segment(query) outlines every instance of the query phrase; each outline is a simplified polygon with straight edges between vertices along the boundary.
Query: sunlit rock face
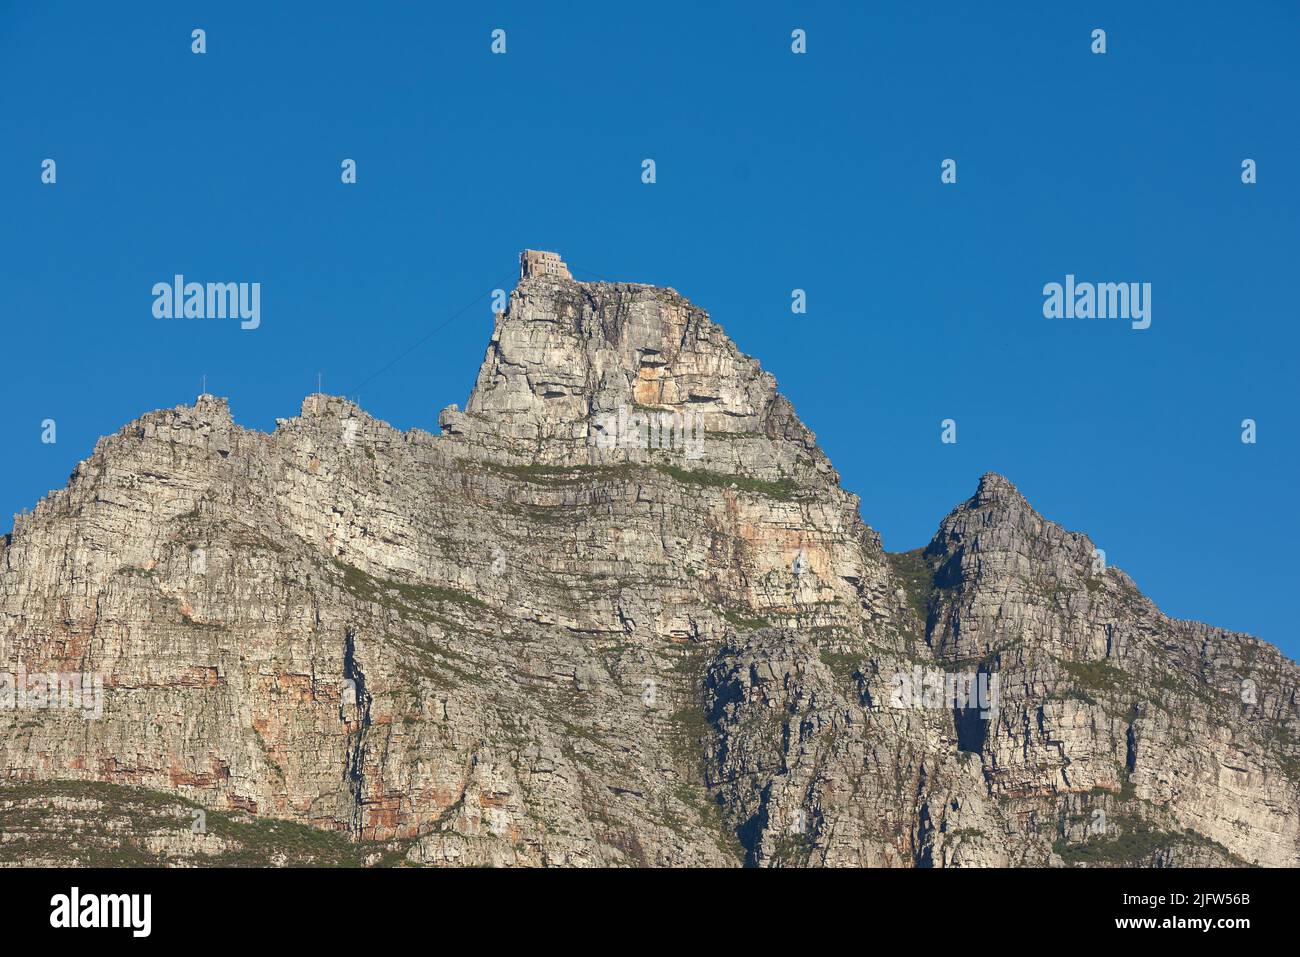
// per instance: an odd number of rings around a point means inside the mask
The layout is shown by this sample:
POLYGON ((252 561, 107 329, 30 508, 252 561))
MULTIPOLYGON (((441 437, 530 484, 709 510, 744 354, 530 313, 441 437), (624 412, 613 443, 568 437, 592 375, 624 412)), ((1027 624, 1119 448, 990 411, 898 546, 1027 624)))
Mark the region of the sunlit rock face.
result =
POLYGON ((0 861, 95 863, 100 853, 171 864, 260 857, 270 864, 344 860, 370 864, 915 866, 1299 864, 1297 667, 1258 639, 1164 617, 1087 539, 1039 516, 1006 478, 986 474, 923 551, 889 556, 777 384, 701 310, 672 290, 637 284, 576 282, 546 259, 531 259, 495 326, 472 396, 440 414, 441 435, 397 431, 344 399, 316 394, 269 435, 236 426, 222 398, 147 414, 112 435, 0 543, 0 705, 0 861), (100 707, 33 707, 31 677, 52 672, 88 677, 100 707), (283 846, 249 821, 285 820, 283 846), (213 814, 209 833, 194 831, 195 810, 213 814), (304 858, 302 833, 324 841, 304 858))

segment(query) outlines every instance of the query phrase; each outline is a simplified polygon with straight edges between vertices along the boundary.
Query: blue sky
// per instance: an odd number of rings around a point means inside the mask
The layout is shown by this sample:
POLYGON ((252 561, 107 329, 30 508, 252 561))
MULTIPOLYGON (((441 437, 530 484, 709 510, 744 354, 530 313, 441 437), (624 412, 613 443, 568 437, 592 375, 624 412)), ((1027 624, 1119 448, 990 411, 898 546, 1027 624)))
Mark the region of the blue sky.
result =
POLYGON ((1282 1, 1237 3, 779 4, 476 4, 459 13, 441 4, 88 4, 0 2, 0 301, 3 305, 0 525, 65 480, 98 439, 148 410, 193 401, 204 373, 243 425, 269 430, 323 380, 397 427, 435 429, 439 409, 466 400, 493 324, 486 298, 379 376, 372 375, 486 290, 513 284, 521 247, 559 250, 578 274, 672 285, 703 307, 777 378, 892 551, 920 547, 987 469, 1005 473, 1045 516, 1091 536, 1168 613, 1258 634, 1298 656, 1291 611, 1297 519, 1296 272, 1300 7, 1282 1), (178 272, 201 281, 261 282, 261 328, 154 320, 150 289, 178 272), (1153 325, 1044 319, 1042 287, 1070 273, 1082 280, 1151 282, 1153 325), (358 184, 340 184, 342 159, 358 161, 358 184), (791 289, 807 290, 808 314, 791 314, 791 289), (1242 159, 1257 160, 1258 184, 1241 184, 1242 159), (1241 443, 1241 419, 1258 421, 1258 443, 1241 443), (957 444, 940 443, 942 419, 958 421, 957 444), (490 54, 492 29, 506 29, 507 54, 490 54), (1107 54, 1090 53, 1092 29, 1107 30, 1107 54), (57 184, 40 183, 42 159, 57 160, 57 184), (958 161, 957 184, 939 182, 944 158, 958 161), (790 53, 793 28, 807 30, 807 54, 790 53), (207 53, 190 53, 193 28, 207 30, 207 53), (657 161, 657 183, 641 183, 642 159, 657 161), (57 421, 57 444, 40 442, 45 418, 57 421))

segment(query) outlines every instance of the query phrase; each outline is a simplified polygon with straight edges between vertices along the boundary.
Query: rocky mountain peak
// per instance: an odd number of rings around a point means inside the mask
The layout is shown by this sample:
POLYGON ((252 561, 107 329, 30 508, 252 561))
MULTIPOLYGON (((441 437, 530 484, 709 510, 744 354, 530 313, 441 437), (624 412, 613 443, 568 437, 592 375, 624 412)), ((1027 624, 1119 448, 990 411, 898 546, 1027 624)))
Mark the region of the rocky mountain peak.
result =
POLYGON ((788 401, 778 393, 774 377, 741 351, 707 313, 672 289, 634 283, 573 281, 561 259, 536 259, 542 254, 524 251, 522 277, 499 316, 465 412, 452 405, 439 416, 442 430, 502 456, 550 465, 646 461, 651 452, 683 453, 689 465, 780 481, 806 469, 834 475, 811 433, 798 419, 788 401))
POLYGON ((330 859, 419 864, 863 865, 867 866, 1296 863, 1300 860, 1300 669, 1259 640, 1165 617, 1086 537, 1040 516, 1007 478, 992 472, 945 518, 926 549, 888 556, 776 383, 699 308, 669 288, 573 280, 561 259, 534 251, 496 324, 466 410, 444 409, 441 435, 394 429, 343 398, 314 393, 270 434, 238 428, 224 399, 204 394, 194 404, 148 413, 110 436, 0 544, 0 670, 84 671, 103 679, 102 715, 0 710, 0 779, 23 789, 0 792, 1 854, 43 860, 71 832, 76 854, 177 863, 238 858, 263 831, 237 822, 261 816, 333 833, 331 841, 294 841, 256 858, 295 861, 303 846, 329 848, 330 859), (217 842, 191 832, 189 806, 203 806, 222 827, 217 842), (961 678, 991 692, 974 702, 932 693, 961 678), (54 841, 33 808, 60 801, 54 841), (136 815, 141 802, 176 814, 136 815))
POLYGON ((1017 488, 1010 480, 998 473, 990 471, 981 476, 974 498, 974 503, 979 507, 1000 503, 1028 504, 1017 488))

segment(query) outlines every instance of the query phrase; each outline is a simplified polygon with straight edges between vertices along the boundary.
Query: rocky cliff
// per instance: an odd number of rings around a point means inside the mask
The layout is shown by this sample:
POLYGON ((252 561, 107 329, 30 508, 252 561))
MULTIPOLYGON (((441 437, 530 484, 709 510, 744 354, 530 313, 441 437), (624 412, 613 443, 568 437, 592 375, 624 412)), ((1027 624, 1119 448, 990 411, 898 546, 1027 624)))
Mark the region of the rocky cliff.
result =
POLYGON ((341 398, 314 394, 270 435, 237 427, 221 398, 148 414, 112 435, 0 543, 0 670, 10 673, 10 706, 0 709, 0 859, 7 863, 330 863, 452 865, 1295 865, 1300 862, 1300 729, 1296 665, 1253 637, 1167 618, 1086 539, 1039 516, 1004 477, 987 474, 922 551, 889 555, 776 383, 702 311, 670 289, 533 274, 520 280, 496 326, 467 408, 443 410, 440 435, 397 431, 341 398), (12 685, 52 671, 102 680, 102 711, 23 704, 12 685))

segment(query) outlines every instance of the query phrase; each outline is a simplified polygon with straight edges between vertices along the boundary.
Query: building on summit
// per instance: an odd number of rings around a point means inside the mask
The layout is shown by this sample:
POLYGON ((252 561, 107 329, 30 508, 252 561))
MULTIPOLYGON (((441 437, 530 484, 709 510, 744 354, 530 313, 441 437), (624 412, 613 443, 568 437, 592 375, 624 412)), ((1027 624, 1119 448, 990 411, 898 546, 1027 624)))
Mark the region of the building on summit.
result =
POLYGON ((558 254, 553 252, 525 249, 521 254, 520 260, 521 266, 521 279, 536 277, 549 276, 567 279, 573 279, 568 268, 558 254))

